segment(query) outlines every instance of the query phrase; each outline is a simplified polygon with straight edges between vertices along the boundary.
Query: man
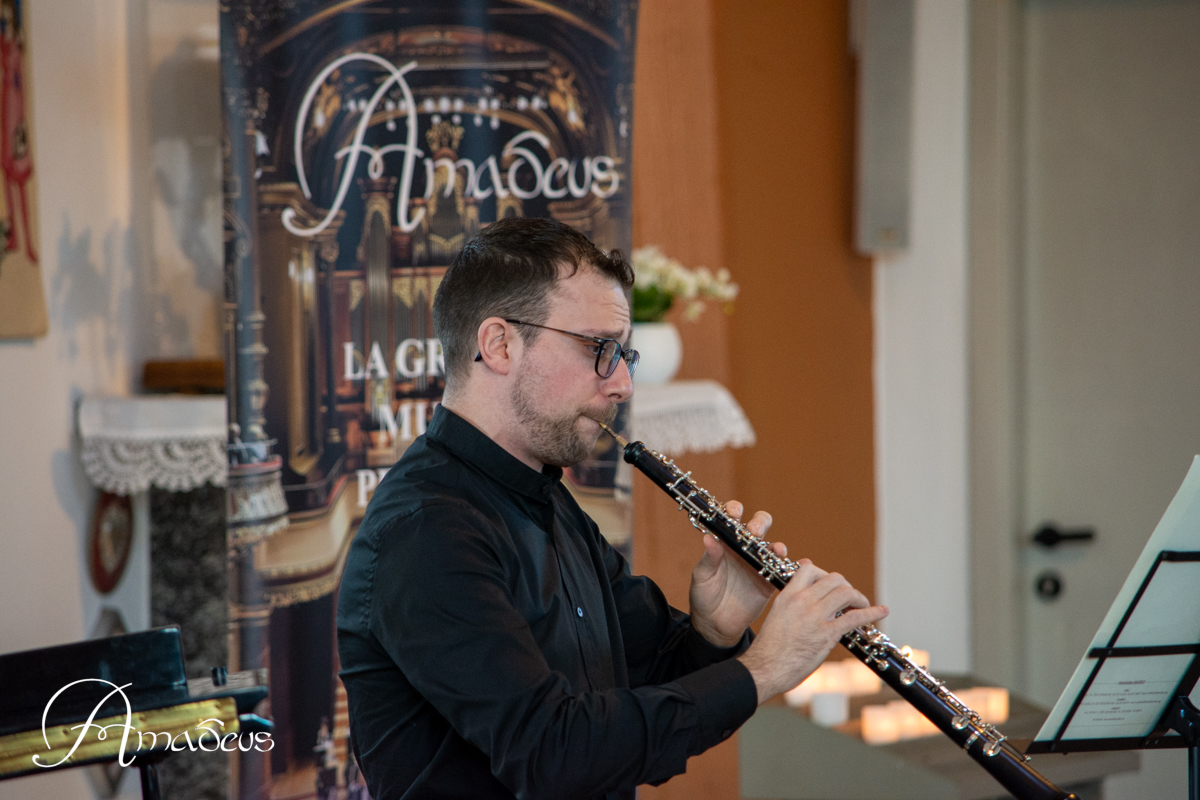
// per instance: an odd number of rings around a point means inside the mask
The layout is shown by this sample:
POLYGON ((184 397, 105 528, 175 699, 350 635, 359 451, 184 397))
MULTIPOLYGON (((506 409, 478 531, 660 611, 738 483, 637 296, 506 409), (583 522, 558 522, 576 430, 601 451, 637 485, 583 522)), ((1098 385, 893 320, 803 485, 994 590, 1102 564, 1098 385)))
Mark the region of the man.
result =
MULTIPOLYGON (((339 649, 354 741, 373 798, 633 798, 636 784, 661 782, 685 770, 686 760, 728 737, 765 700, 800 683, 850 629, 885 616, 837 574, 827 574, 807 562, 779 596, 753 644, 748 629, 774 590, 712 536, 704 536, 704 554, 693 572, 689 616, 670 608, 653 582, 633 575, 560 483, 562 469, 588 456, 605 422, 632 393, 630 372, 638 357, 623 346, 632 331, 625 293, 634 277, 625 258, 603 253, 569 226, 540 218, 496 221, 469 242, 444 277, 434 304, 435 329, 443 344, 448 375, 444 400, 427 429, 379 485, 347 559, 338 608, 339 649)), ((761 511, 747 524, 760 537, 771 523, 761 511)))

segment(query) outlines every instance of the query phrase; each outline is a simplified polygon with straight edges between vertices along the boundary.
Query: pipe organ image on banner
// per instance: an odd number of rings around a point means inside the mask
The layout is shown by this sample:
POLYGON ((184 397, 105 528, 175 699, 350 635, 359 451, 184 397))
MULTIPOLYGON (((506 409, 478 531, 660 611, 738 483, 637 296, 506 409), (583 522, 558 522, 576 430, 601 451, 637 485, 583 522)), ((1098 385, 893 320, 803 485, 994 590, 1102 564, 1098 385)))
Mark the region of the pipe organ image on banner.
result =
MULTIPOLYGON (((630 250, 630 162, 635 0, 458 0, 454 2, 221 0, 225 186, 225 322, 229 435, 228 530, 230 577, 230 670, 268 668, 275 747, 270 753, 240 753, 231 773, 233 797, 354 797, 360 786, 352 764, 345 698, 337 673, 334 603, 346 551, 377 484, 429 422, 444 390, 444 354, 432 326, 432 302, 446 269, 472 234, 503 216, 555 217, 586 233, 600 248, 630 250)), ((566 481, 609 540, 628 554, 632 530, 627 474, 607 436, 590 459, 567 472, 566 481)))

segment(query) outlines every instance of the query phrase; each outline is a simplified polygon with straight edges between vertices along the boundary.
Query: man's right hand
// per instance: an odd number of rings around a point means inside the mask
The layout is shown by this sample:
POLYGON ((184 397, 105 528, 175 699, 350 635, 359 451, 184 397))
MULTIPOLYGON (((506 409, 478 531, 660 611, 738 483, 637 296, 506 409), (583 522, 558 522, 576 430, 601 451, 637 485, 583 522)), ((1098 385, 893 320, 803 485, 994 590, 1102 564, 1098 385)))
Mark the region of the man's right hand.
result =
POLYGON ((885 606, 871 606, 865 596, 856 590, 839 573, 826 573, 806 559, 800 559, 800 566, 787 585, 777 596, 754 642, 739 658, 754 678, 760 704, 780 693, 794 688, 821 664, 841 638, 854 628, 876 622, 886 617, 888 610, 885 606))

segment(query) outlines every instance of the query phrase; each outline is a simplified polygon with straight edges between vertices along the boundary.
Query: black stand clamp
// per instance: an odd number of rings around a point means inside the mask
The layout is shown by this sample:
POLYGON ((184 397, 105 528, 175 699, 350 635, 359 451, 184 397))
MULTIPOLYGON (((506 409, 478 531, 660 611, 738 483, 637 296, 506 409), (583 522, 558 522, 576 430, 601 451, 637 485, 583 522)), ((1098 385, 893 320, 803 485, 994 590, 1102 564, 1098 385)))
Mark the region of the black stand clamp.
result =
POLYGON ((1167 715, 1166 722, 1169 727, 1182 735, 1187 744, 1189 756, 1188 765, 1188 774, 1189 800, 1200 800, 1200 712, 1187 696, 1180 695, 1176 698, 1167 715))

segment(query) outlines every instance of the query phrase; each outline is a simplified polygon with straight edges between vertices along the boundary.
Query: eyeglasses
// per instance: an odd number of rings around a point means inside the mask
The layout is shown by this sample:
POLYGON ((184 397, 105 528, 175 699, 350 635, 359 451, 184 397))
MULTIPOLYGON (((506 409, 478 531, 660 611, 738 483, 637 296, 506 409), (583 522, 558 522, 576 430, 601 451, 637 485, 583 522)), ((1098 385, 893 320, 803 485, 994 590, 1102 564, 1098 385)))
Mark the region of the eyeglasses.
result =
MULTIPOLYGON (((595 337, 514 319, 505 319, 509 324, 522 325, 544 329, 589 342, 595 345, 596 360, 594 367, 598 376, 604 379, 608 378, 615 372, 619 360, 625 360, 631 378, 639 362, 640 356, 636 350, 623 348, 616 339, 595 337)), ((474 361, 482 361, 482 354, 477 354, 474 361)))

